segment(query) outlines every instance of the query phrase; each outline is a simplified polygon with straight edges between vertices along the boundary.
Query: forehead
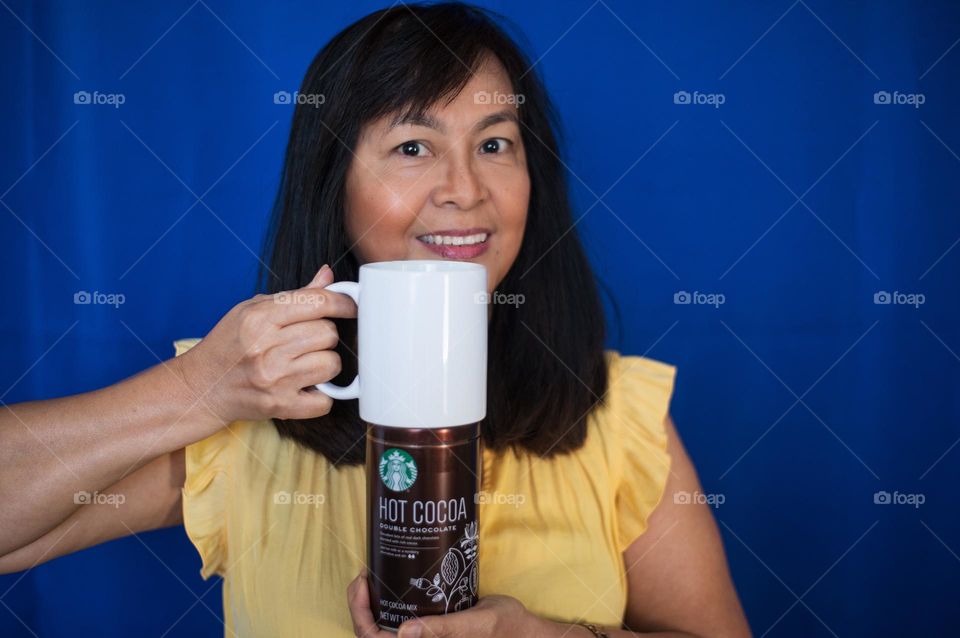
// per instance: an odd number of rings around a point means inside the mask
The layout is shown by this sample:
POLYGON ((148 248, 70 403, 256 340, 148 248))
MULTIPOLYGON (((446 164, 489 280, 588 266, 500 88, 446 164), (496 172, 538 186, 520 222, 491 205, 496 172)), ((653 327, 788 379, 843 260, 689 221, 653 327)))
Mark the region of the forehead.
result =
POLYGON ((385 135, 395 128, 403 125, 418 124, 449 131, 473 127, 478 122, 496 113, 517 109, 517 101, 512 94, 513 89, 509 76, 500 62, 495 57, 489 56, 480 64, 460 91, 455 96, 441 99, 428 107, 422 114, 398 112, 385 116, 374 122, 368 128, 368 132, 377 131, 380 135, 385 135))

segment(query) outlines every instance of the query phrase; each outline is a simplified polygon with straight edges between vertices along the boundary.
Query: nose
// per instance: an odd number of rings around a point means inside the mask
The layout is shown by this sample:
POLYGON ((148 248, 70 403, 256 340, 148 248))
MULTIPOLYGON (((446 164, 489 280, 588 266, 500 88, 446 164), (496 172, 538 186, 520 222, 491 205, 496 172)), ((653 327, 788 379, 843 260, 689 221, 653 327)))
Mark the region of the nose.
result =
POLYGON ((439 184, 435 187, 432 195, 434 205, 443 208, 457 208, 463 210, 469 210, 481 203, 487 198, 487 190, 470 157, 452 157, 448 156, 442 168, 442 177, 439 184))

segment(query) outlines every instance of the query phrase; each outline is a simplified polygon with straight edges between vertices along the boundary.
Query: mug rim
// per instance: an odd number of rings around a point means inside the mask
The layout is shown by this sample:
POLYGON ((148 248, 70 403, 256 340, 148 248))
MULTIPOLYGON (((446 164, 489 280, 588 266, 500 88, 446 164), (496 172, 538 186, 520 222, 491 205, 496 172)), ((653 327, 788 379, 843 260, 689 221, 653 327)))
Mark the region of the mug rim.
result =
POLYGON ((459 272, 471 272, 486 271, 485 266, 473 262, 449 260, 415 259, 413 260, 400 260, 376 262, 371 262, 361 265, 360 270, 367 269, 380 272, 413 273, 438 273, 445 274, 459 272))

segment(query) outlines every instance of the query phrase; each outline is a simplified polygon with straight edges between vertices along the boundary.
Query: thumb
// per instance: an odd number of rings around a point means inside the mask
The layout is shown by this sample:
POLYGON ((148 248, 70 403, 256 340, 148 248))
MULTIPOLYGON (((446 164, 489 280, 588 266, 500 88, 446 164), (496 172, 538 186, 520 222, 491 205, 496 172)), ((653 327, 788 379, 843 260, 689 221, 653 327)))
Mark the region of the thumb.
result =
POLYGON ((438 614, 409 620, 402 623, 398 631, 397 638, 458 638, 469 635, 474 635, 473 631, 467 633, 465 629, 468 619, 461 616, 455 619, 447 614, 438 614))
POLYGON ((324 264, 309 283, 304 288, 319 287, 325 287, 333 283, 334 278, 332 270, 329 265, 324 264))
POLYGON ((404 622, 398 630, 398 638, 424 638, 441 635, 433 629, 428 628, 421 618, 404 622))

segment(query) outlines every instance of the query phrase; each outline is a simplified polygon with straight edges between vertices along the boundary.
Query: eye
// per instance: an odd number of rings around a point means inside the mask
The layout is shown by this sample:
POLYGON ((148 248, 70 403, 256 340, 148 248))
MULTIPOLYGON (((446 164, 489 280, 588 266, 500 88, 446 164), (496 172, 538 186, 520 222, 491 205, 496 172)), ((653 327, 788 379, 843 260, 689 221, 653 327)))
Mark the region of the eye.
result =
POLYGON ((422 142, 416 141, 407 141, 396 147, 395 150, 401 154, 408 157, 423 157, 427 155, 427 151, 426 147, 422 142))
POLYGON ((495 154, 505 152, 513 144, 510 140, 503 138, 492 138, 481 143, 480 151, 484 154, 494 153, 495 154))

